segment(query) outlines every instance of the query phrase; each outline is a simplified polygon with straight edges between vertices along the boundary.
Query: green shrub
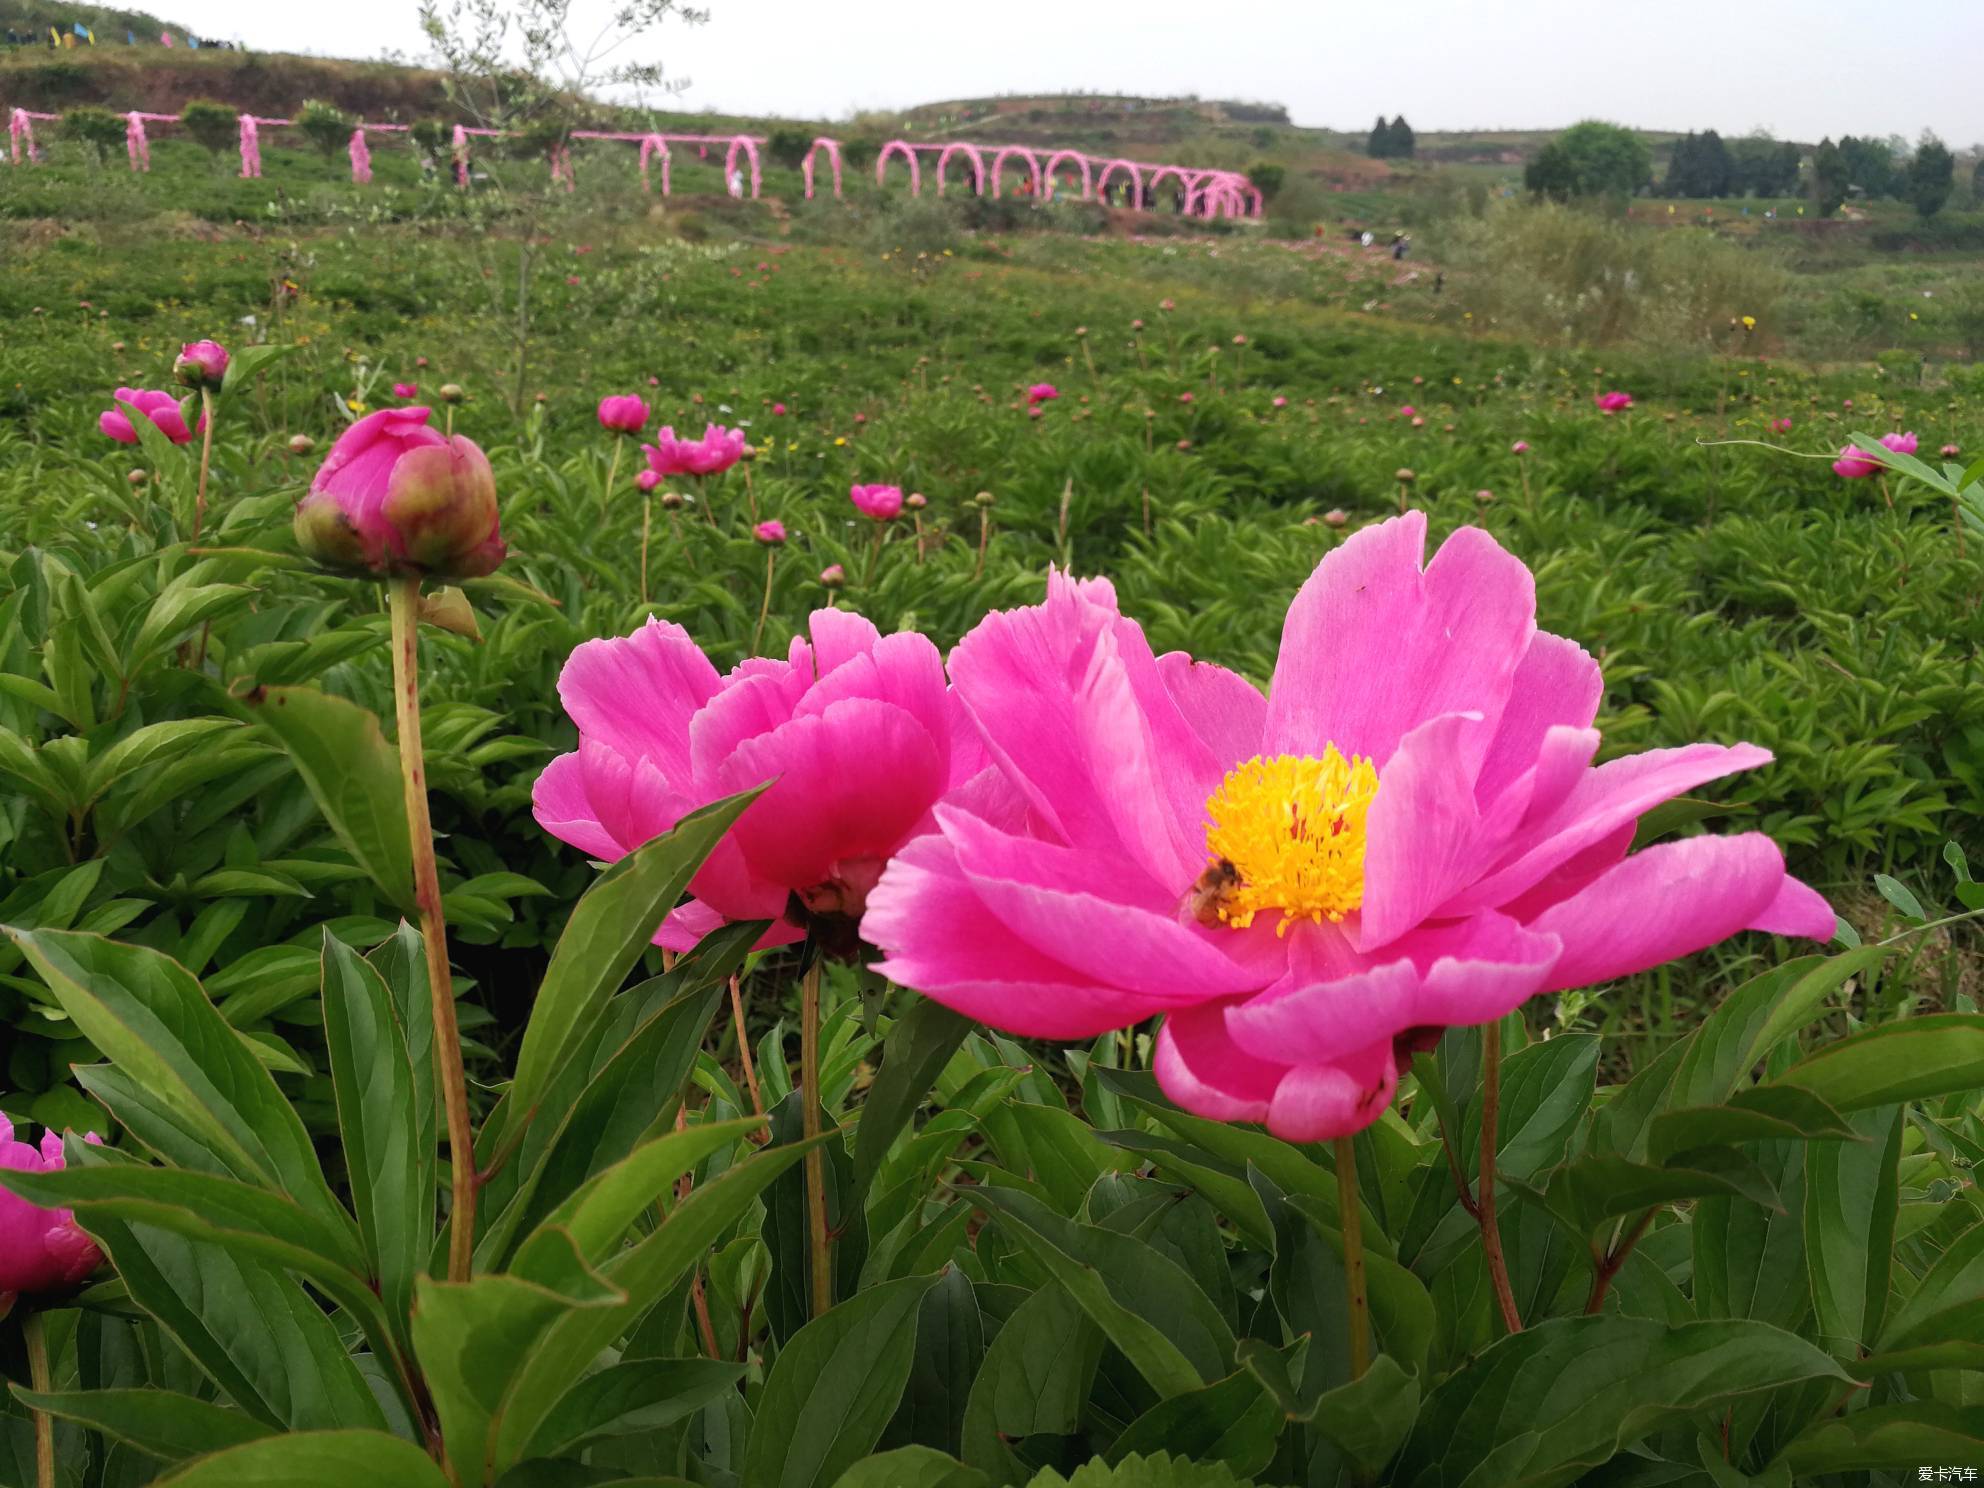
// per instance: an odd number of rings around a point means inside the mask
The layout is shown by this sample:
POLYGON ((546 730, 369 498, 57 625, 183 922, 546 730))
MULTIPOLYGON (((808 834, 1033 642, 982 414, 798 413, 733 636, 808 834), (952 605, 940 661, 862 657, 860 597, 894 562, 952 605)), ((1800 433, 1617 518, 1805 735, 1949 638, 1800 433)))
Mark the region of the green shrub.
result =
POLYGON ((196 100, 187 104, 181 112, 181 125, 193 139, 217 158, 237 145, 239 136, 239 112, 228 105, 210 100, 196 100))
POLYGON ((126 135, 126 121, 120 116, 101 108, 81 107, 66 111, 61 120, 61 131, 64 137, 87 146, 92 152, 96 164, 101 167, 111 151, 123 145, 126 135))
POLYGON ((311 145, 328 161, 346 146, 355 126, 351 116, 332 105, 319 100, 309 100, 302 105, 295 117, 296 125, 311 145))

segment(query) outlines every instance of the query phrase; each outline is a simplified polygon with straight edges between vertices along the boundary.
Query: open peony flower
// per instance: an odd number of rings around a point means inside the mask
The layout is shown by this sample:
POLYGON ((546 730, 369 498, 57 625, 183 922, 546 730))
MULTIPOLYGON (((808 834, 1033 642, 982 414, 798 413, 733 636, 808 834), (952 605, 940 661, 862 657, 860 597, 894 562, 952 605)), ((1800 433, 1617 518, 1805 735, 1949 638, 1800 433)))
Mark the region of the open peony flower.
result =
MULTIPOLYGON (((1838 476, 1848 479, 1860 479, 1872 476, 1887 468, 1878 458, 1857 446, 1850 444, 1841 448, 1839 458, 1833 462, 1832 468, 1838 476)), ((1883 434, 1879 439, 1880 444, 1892 451, 1908 454, 1916 453, 1919 441, 1913 432, 1883 434)))
POLYGON ((1634 401, 1630 394, 1620 391, 1612 391, 1594 396, 1594 404, 1603 412, 1609 414, 1623 411, 1633 406, 1634 401))
MULTIPOLYGON (((0 1187, 0 1300, 15 1294, 34 1294, 59 1290, 79 1284, 96 1269, 102 1258, 96 1243, 75 1224, 71 1211, 42 1209, 0 1187)), ((46 1131, 38 1149, 14 1138, 14 1128, 5 1116, 0 1114, 0 1169, 30 1173, 61 1170, 65 1165, 61 1135, 53 1130, 46 1131)), ((99 1140, 92 1132, 84 1139, 94 1144, 99 1140)))
POLYGON ((700 440, 677 439, 671 426, 664 426, 658 430, 655 445, 642 445, 651 468, 664 478, 683 475, 706 476, 727 470, 742 457, 746 441, 744 431, 727 429, 710 423, 700 440))
POLYGON ((294 528, 301 549, 318 563, 341 572, 380 575, 432 575, 457 578, 486 576, 505 558, 493 471, 479 447, 463 436, 446 436, 426 425, 431 410, 418 406, 380 410, 358 420, 337 440, 295 513, 294 528))
POLYGON ((1059 391, 1053 384, 1044 382, 1029 386, 1026 391, 1026 400, 1029 406, 1034 406, 1059 398, 1059 391))
POLYGON ((657 940, 683 950, 722 921, 774 920, 764 944, 795 941, 810 927, 843 953, 853 947, 852 931, 885 864, 913 833, 930 830, 930 809, 946 789, 983 769, 986 759, 947 691, 941 657, 929 639, 913 631, 881 636, 870 621, 830 607, 810 616, 810 639, 794 638, 786 659, 750 658, 722 678, 682 627, 653 619, 630 637, 588 641, 574 650, 559 679, 560 698, 580 731, 579 748, 552 761, 534 785, 534 814, 547 832, 601 860, 612 861, 665 831, 692 809, 769 781, 775 783, 745 811, 689 885, 693 901, 670 915, 657 940))
POLYGON ((857 485, 850 488, 850 501, 861 514, 878 522, 887 522, 899 515, 904 503, 904 496, 899 487, 884 485, 857 485))
POLYGON ((1820 895, 1787 875, 1779 848, 1762 834, 1675 840, 1628 856, 1638 818, 1657 803, 1771 758, 1762 748, 1698 744, 1594 764, 1600 668, 1574 643, 1536 629, 1532 575, 1484 531, 1464 527, 1424 564, 1425 517, 1415 511, 1356 533, 1324 559, 1291 604, 1268 695, 1235 674, 1179 653, 1156 657, 1105 581, 1051 577, 1045 604, 989 615, 952 653, 952 685, 1017 802, 981 789, 934 809, 939 830, 900 852, 869 899, 863 936, 886 951, 881 973, 992 1026, 1038 1037, 1082 1038, 1164 1014, 1155 1065, 1164 1088, 1182 1107, 1217 1119, 1259 1121, 1293 1141, 1341 1136, 1375 1122, 1395 1089, 1401 1061, 1445 1027, 1495 1020, 1534 995, 1626 976, 1750 928, 1825 939, 1835 919, 1820 895))
MULTIPOLYGON (((186 444, 206 425, 206 415, 202 412, 197 423, 189 428, 178 398, 169 392, 118 387, 114 394, 115 403, 129 406, 148 419, 175 444, 186 444)), ((114 406, 99 416, 99 432, 119 443, 135 446, 141 441, 123 407, 114 406)))
POLYGON ((601 398, 596 413, 601 426, 612 431, 632 434, 637 433, 645 426, 650 412, 646 401, 637 395, 614 395, 601 398))

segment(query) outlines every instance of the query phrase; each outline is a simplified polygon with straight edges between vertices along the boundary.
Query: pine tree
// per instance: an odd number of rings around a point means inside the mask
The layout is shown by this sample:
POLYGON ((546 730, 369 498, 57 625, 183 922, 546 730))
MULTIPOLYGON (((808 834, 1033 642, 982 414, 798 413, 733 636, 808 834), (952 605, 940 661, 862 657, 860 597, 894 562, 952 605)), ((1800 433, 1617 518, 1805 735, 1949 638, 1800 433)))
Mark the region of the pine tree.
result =
POLYGON ((1936 135, 1925 131, 1906 172, 1908 194, 1919 214, 1925 219, 1934 216, 1946 203, 1954 187, 1954 156, 1936 135))
POLYGON ((1409 159, 1414 157, 1416 150, 1416 136, 1410 125, 1400 114, 1395 117, 1390 127, 1390 144, 1389 153, 1392 157, 1409 159))
POLYGON ((1848 176, 1844 153, 1826 136, 1814 151, 1811 192, 1819 217, 1831 217, 1844 201, 1848 187, 1848 176))
POLYGON ((1390 154, 1391 135, 1390 128, 1385 118, 1381 114, 1377 119, 1370 133, 1367 144, 1367 154, 1370 158, 1379 159, 1385 158, 1390 154))

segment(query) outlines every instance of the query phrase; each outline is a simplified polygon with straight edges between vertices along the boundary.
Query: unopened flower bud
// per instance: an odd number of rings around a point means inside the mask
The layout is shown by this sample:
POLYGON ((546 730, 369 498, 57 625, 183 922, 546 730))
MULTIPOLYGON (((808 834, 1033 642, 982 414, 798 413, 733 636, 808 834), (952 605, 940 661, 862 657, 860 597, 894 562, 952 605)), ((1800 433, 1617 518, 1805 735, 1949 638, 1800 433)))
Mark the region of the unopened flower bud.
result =
POLYGON ((315 440, 309 435, 301 433, 291 436, 288 442, 288 448, 291 454, 299 456, 307 455, 313 452, 316 446, 315 440))
POLYGON ((465 392, 459 384, 448 383, 441 386, 437 392, 437 396, 442 403, 449 404, 457 404, 465 400, 465 392))
POLYGON ((172 367, 176 380, 187 387, 217 391, 221 388, 230 360, 228 351, 212 339, 184 344, 172 367))

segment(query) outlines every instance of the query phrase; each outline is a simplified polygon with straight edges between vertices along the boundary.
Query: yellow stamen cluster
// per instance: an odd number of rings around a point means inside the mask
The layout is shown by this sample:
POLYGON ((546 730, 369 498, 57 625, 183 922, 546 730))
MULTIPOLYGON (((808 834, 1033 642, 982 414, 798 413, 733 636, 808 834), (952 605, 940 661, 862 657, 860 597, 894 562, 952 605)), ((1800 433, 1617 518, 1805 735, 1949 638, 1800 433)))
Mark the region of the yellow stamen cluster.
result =
POLYGON ((1280 912, 1279 935, 1297 920, 1336 922, 1360 907, 1363 895, 1367 813, 1380 783, 1374 765, 1362 756, 1346 757, 1332 744, 1322 757, 1283 755, 1249 760, 1228 773, 1207 803, 1206 844, 1212 862, 1203 880, 1208 920, 1245 929, 1262 910, 1280 912))

